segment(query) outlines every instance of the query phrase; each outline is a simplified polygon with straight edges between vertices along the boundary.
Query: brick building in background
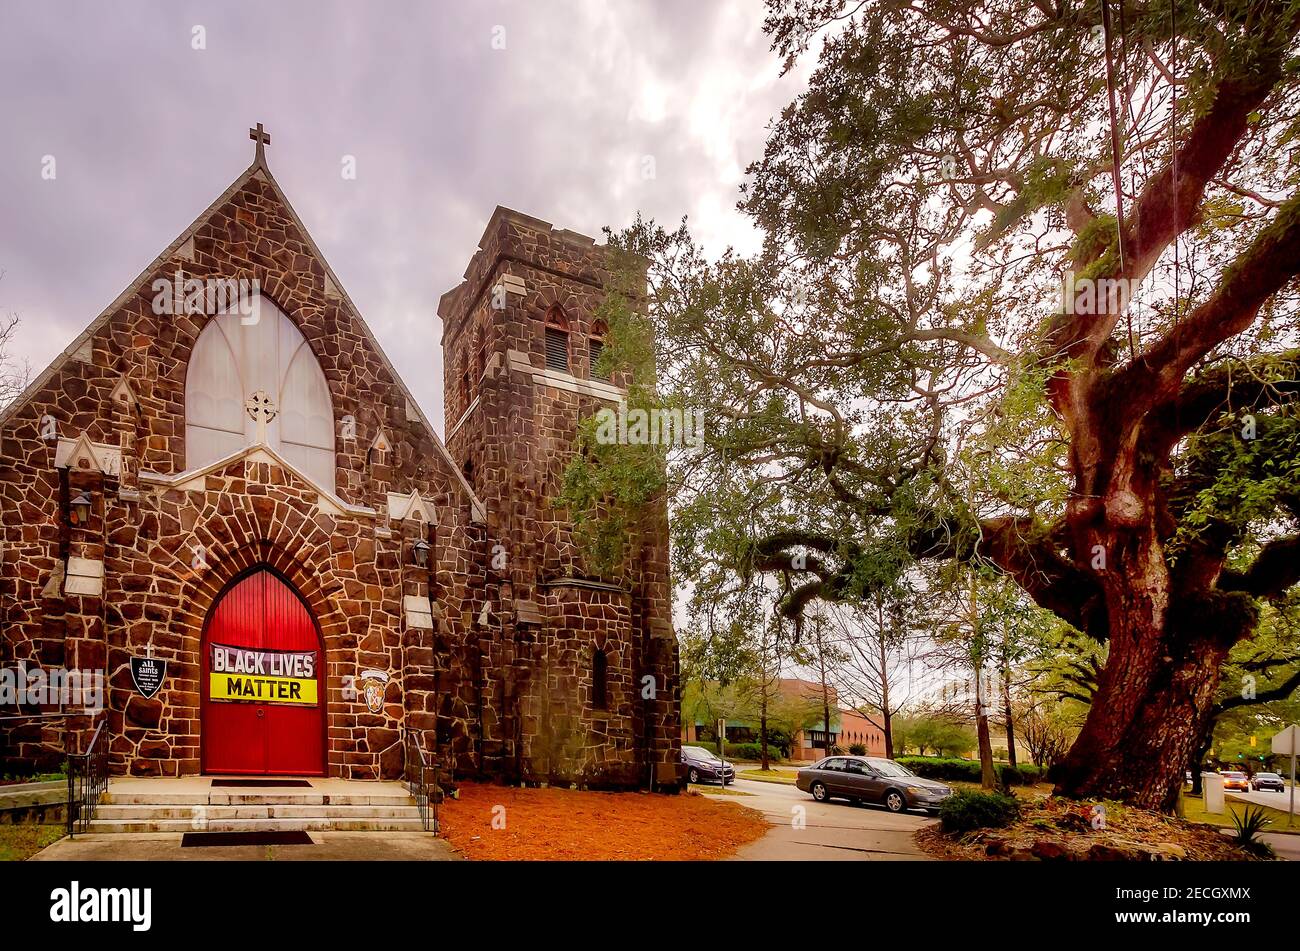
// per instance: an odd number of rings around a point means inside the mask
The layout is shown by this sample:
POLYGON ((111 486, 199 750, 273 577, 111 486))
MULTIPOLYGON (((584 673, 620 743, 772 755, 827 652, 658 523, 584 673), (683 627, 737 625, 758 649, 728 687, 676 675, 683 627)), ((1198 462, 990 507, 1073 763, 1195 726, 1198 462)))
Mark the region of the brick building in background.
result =
POLYGON ((596 578, 585 571, 563 513, 550 507, 581 416, 620 399, 619 381, 595 380, 589 364, 603 341, 591 315, 604 293, 603 249, 590 240, 498 207, 461 284, 442 298, 447 446, 436 435, 270 174, 259 128, 254 162, 0 417, 0 668, 102 671, 107 679, 104 713, 60 717, 57 702, 0 710, 0 745, 8 772, 50 766, 104 723, 112 771, 143 775, 229 773, 395 778, 403 768, 406 728, 462 776, 622 787, 676 786, 679 736, 677 654, 671 622, 666 512, 660 509, 628 582, 596 578), (250 308, 215 312, 209 294, 242 281, 254 289, 250 308))
MULTIPOLYGON (((811 762, 824 758, 832 748, 847 753, 851 745, 860 744, 866 748, 866 755, 884 757, 885 749, 883 730, 859 711, 841 706, 835 686, 829 684, 826 692, 832 716, 829 734, 823 721, 823 686, 818 682, 783 676, 775 682, 771 704, 769 730, 781 730, 791 726, 789 760, 797 762, 811 762)), ((692 701, 683 705, 682 744, 709 743, 716 749, 717 727, 708 704, 701 700, 697 690, 692 701)), ((727 744, 758 743, 760 736, 760 724, 753 711, 756 701, 748 695, 746 706, 748 714, 742 717, 730 716, 726 722, 727 744)))

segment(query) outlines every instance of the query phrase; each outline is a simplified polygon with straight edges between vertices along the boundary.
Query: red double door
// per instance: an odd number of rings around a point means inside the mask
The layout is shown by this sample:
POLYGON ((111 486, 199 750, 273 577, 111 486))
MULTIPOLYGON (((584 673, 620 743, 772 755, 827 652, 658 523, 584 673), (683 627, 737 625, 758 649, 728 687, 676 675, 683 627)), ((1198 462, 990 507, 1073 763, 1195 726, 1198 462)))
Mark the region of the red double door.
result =
POLYGON ((325 775, 325 695, 324 658, 315 623, 301 597, 275 573, 261 569, 242 578, 226 590, 212 610, 204 634, 202 648, 202 766, 206 773, 281 775, 325 775))

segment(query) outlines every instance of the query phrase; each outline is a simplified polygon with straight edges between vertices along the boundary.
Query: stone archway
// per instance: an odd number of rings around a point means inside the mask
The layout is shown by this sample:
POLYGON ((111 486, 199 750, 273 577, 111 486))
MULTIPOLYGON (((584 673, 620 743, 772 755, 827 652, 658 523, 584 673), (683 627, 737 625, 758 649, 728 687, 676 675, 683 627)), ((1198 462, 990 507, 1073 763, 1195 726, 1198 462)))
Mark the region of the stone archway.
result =
POLYGON ((326 727, 325 650, 315 619, 299 593, 277 571, 262 564, 244 573, 226 587, 214 603, 205 622, 200 653, 201 727, 202 772, 261 775, 324 775, 328 772, 326 727))

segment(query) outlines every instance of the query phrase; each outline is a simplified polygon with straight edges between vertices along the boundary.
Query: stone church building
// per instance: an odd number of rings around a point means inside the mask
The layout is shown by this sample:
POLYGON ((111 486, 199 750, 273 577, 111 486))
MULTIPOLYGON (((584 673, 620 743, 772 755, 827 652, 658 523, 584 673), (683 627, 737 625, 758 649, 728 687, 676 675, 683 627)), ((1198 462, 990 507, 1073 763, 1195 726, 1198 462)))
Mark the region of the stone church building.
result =
POLYGON ((594 240, 504 208, 495 209, 460 284, 441 297, 446 442, 438 437, 269 171, 259 125, 255 160, 0 416, 0 669, 103 671, 102 713, 51 700, 0 708, 0 753, 10 771, 49 766, 104 727, 111 772, 139 775, 237 774, 393 778, 402 774, 408 731, 458 777, 529 782, 574 782, 604 788, 676 788, 679 772, 678 660, 671 618, 666 512, 649 513, 648 539, 618 580, 587 573, 563 512, 553 505, 580 419, 620 400, 626 380, 594 372, 604 333, 593 314, 610 276, 594 240))

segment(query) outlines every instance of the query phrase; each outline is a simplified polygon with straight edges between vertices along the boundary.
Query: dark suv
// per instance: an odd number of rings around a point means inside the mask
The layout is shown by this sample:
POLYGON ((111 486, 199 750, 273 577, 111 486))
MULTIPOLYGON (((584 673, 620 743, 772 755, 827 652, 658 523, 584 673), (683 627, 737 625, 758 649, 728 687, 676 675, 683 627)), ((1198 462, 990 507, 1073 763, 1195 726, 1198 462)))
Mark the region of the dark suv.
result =
POLYGON ((735 780, 735 768, 706 749, 698 746, 683 746, 681 750, 681 761, 685 766, 689 783, 718 782, 725 786, 735 780))
POLYGON ((882 803, 889 811, 897 813, 910 809, 934 811, 952 794, 951 788, 940 782, 919 777, 900 764, 890 759, 859 756, 835 756, 825 758, 810 767, 798 771, 796 784, 799 789, 809 793, 818 801, 824 802, 836 797, 855 802, 882 803))

